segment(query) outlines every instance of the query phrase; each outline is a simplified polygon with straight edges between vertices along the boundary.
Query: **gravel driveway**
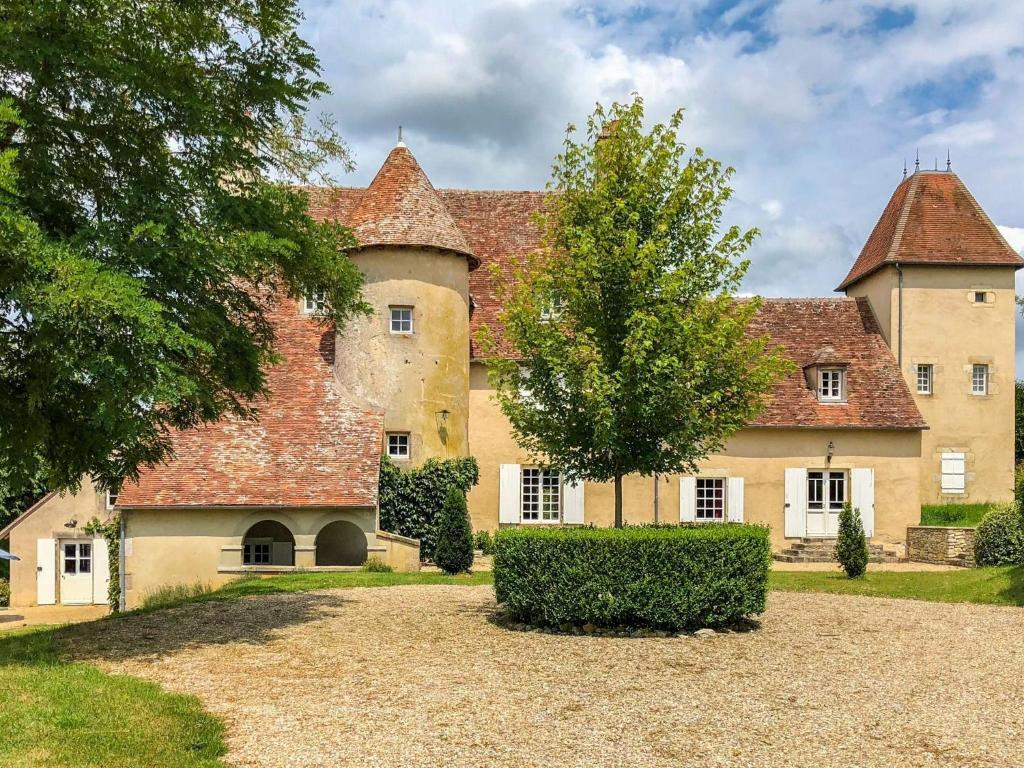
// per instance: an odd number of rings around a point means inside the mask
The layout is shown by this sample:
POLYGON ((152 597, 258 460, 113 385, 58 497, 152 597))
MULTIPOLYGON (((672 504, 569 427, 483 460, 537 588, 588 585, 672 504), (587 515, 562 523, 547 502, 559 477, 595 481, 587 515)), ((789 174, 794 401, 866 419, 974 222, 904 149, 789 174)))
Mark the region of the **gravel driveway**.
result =
POLYGON ((1024 609, 774 592, 760 631, 707 637, 623 639, 547 635, 506 630, 489 621, 495 607, 491 587, 411 586, 269 596, 217 604, 198 605, 70 629, 69 652, 111 670, 158 681, 169 689, 195 694, 228 725, 231 764, 242 766, 884 766, 1024 766, 1024 609))

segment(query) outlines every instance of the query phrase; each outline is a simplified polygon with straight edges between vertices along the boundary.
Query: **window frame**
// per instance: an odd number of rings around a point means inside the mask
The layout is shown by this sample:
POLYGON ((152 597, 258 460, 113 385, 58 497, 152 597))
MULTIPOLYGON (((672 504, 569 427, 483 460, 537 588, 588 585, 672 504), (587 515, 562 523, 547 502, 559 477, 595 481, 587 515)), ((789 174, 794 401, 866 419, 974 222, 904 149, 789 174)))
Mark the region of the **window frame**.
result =
POLYGON ((551 468, 533 467, 522 467, 520 474, 520 500, 519 504, 520 520, 523 524, 536 525, 556 525, 561 523, 564 512, 564 482, 560 471, 551 468), (528 478, 536 477, 536 481, 529 483, 530 487, 528 490, 528 478), (545 489, 549 490, 549 496, 545 499, 545 489), (527 509, 528 504, 535 505, 535 508, 527 509), (554 495, 553 510, 551 496, 554 495))
POLYGON ((326 293, 323 291, 311 291, 302 296, 302 314, 310 316, 323 315, 326 311, 326 293))
POLYGON ((700 523, 725 523, 728 518, 728 484, 725 477, 702 477, 698 476, 695 480, 694 521, 700 523), (712 505, 709 509, 713 512, 720 512, 717 516, 713 514, 710 516, 702 515, 702 502, 712 501, 712 505), (707 495, 707 486, 715 486, 711 496, 707 495), (705 492, 702 498, 702 483, 705 487, 705 492))
POLYGON ((120 489, 107 489, 104 494, 104 506, 107 511, 112 511, 116 505, 120 489))
MULTIPOLYGON (((846 399, 846 372, 844 368, 838 367, 822 367, 818 369, 817 386, 817 394, 819 402, 826 403, 843 403, 846 399), (838 392, 834 395, 825 393, 825 387, 826 375, 830 378, 833 374, 836 377, 838 386, 836 388, 838 392)), ((830 394, 834 387, 829 386, 830 394)))
POLYGON ((411 433, 399 431, 388 431, 385 436, 385 449, 387 456, 393 460, 400 461, 409 461, 411 458, 411 433), (405 454, 392 454, 392 438, 399 439, 404 438, 405 444, 405 454))
POLYGON ((242 562, 243 566, 251 566, 272 565, 273 555, 273 541, 268 539, 266 540, 251 540, 247 542, 243 542, 242 562), (257 546, 259 550, 257 553, 257 546))
POLYGON ((971 392, 972 396, 985 396, 989 394, 989 366, 986 364, 976 363, 972 363, 971 392), (982 388, 979 391, 979 372, 981 375, 980 383, 982 388))
MULTIPOLYGON (((389 305, 389 332, 393 335, 406 336, 414 334, 415 330, 414 313, 414 307, 411 305, 389 305), (407 312, 408 316, 407 320, 408 326, 407 330, 400 328, 396 330, 396 313, 407 312)), ((403 325, 406 321, 406 318, 399 318, 398 322, 403 325)))
POLYGON ((981 290, 973 290, 973 303, 978 304, 987 304, 987 291, 981 290))
POLYGON ((806 510, 814 512, 838 512, 842 510, 844 504, 850 500, 850 483, 847 470, 817 469, 808 469, 806 483, 806 510), (842 480, 843 496, 842 500, 836 501, 832 499, 832 485, 835 480, 842 480), (812 482, 820 483, 818 498, 812 498, 812 482))
POLYGON ((920 363, 915 366, 916 393, 920 395, 932 395, 934 390, 934 365, 930 363, 920 363), (925 373, 925 389, 922 389, 922 373, 925 373))

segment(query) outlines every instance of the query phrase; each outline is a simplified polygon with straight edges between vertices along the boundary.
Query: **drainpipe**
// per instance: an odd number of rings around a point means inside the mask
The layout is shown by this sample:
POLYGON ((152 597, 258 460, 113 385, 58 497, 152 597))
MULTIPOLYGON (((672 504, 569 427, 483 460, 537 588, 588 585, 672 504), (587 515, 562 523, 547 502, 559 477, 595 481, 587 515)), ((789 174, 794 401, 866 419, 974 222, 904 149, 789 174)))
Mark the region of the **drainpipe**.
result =
POLYGON ((119 601, 118 608, 119 612, 125 611, 126 605, 126 575, 125 571, 126 557, 125 549, 126 531, 126 513, 123 509, 119 516, 119 587, 119 601))
POLYGON ((904 275, 899 263, 897 262, 894 266, 898 273, 898 325, 897 356, 898 364, 902 373, 903 334, 903 297, 904 275))

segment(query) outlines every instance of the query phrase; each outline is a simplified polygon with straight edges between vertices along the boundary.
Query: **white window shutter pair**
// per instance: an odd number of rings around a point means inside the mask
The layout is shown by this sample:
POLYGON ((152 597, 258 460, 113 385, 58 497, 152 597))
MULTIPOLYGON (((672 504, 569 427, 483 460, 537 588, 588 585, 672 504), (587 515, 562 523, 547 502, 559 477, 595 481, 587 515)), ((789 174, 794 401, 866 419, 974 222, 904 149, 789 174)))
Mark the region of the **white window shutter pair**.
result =
MULTIPOLYGON (((501 464, 499 470, 499 524, 516 524, 521 522, 521 466, 517 464, 501 464)), ((562 521, 567 524, 583 524, 585 512, 584 507, 584 483, 580 481, 575 483, 565 482, 563 487, 562 508, 562 521)))
POLYGON ((859 511, 865 534, 869 538, 874 535, 875 512, 874 489, 874 468, 855 468, 850 470, 851 482, 851 506, 859 511))
MULTIPOLYGON (((742 523, 744 519, 744 479, 740 477, 728 477, 726 481, 726 519, 730 522, 742 523)), ((696 522, 696 477, 683 475, 680 479, 680 522, 696 522)))

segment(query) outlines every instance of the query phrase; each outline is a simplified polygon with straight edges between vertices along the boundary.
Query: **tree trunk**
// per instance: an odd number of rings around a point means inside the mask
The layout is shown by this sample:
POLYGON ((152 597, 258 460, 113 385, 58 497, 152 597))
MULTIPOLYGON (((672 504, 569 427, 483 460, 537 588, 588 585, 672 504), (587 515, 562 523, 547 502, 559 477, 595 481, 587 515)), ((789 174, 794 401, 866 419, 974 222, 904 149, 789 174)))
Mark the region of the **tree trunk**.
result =
POLYGON ((617 528, 623 528, 623 515, 622 506, 623 502, 622 491, 622 474, 616 474, 614 478, 614 495, 615 499, 614 514, 614 526, 617 528))

